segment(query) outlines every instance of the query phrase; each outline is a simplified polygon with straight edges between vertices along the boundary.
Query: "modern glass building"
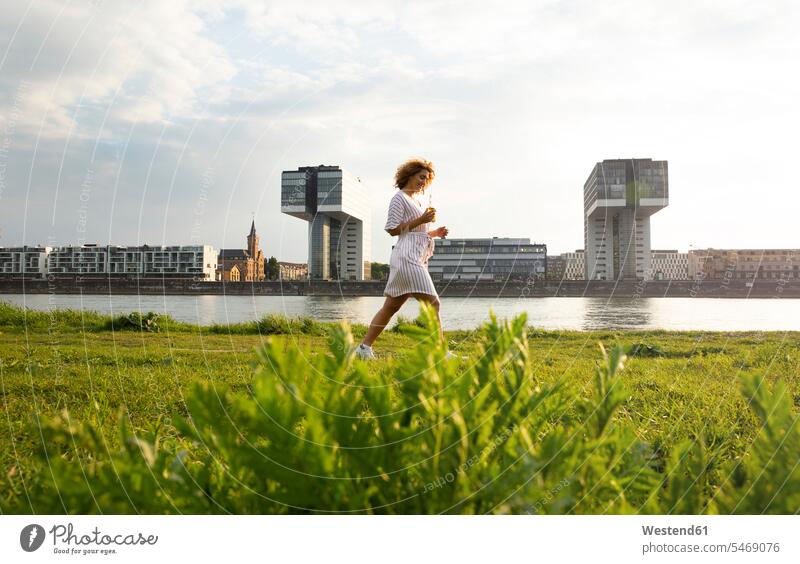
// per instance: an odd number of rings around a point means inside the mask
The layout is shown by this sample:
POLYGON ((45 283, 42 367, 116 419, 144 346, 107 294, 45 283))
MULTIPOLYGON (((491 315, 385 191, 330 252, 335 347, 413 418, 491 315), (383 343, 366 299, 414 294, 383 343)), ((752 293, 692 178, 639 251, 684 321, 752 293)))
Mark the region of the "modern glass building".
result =
POLYGON ((493 238, 479 239, 436 239, 434 253, 428 261, 428 270, 433 280, 454 280, 495 281, 541 279, 545 278, 547 249, 545 244, 532 243, 526 238, 493 238))
POLYGON ((584 185, 584 217, 585 275, 588 280, 646 279, 651 275, 650 216, 668 205, 668 170, 667 161, 654 161, 650 159, 619 159, 615 160, 605 160, 596 164, 584 185))
POLYGON ((366 188, 357 177, 337 166, 320 165, 300 167, 296 170, 282 172, 281 211, 309 222, 308 241, 308 277, 313 280, 370 280, 371 242, 369 196, 366 188))

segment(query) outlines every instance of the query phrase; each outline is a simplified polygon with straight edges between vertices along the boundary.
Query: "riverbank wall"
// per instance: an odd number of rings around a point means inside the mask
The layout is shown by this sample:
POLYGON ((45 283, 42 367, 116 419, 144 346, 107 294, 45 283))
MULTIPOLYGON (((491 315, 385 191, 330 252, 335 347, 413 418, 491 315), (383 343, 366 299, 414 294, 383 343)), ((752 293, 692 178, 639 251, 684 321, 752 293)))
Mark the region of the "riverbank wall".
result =
MULTIPOLYGON (((524 298, 551 297, 610 297, 629 298, 652 297, 757 298, 800 298, 800 280, 776 280, 754 280, 749 287, 744 280, 669 280, 617 282, 611 281, 577 281, 573 280, 524 282, 445 282, 436 284, 437 292, 443 297, 501 297, 524 298)), ((111 294, 134 295, 230 295, 339 296, 343 297, 364 296, 382 296, 386 281, 334 281, 205 282, 188 279, 143 278, 139 279, 53 278, 48 280, 34 279, 0 279, 0 294, 82 294, 105 295, 111 294)))

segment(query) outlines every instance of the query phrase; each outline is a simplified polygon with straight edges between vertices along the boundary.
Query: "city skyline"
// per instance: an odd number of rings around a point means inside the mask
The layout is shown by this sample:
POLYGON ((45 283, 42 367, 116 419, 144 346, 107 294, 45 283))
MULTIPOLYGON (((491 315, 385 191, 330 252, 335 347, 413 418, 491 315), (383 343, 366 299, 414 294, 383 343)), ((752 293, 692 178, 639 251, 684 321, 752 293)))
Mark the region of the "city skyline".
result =
POLYGON ((780 10, 787 3, 734 2, 723 10, 710 1, 664 8, 632 2, 598 5, 587 2, 510 3, 502 14, 466 1, 457 12, 447 4, 271 3, 269 10, 255 3, 145 3, 116 7, 111 3, 73 5, 39 2, 4 6, 0 34, 6 47, 0 53, 0 246, 79 244, 212 244, 216 249, 236 246, 255 211, 266 253, 288 261, 306 261, 306 226, 279 211, 280 173, 303 163, 340 163, 359 177, 370 192, 373 261, 387 263, 393 239, 381 230, 396 166, 411 155, 432 159, 438 171, 430 192, 451 237, 525 237, 546 243, 552 255, 583 247, 582 189, 587 167, 602 159, 652 156, 670 161, 671 205, 652 219, 652 248, 796 248, 789 232, 797 202, 792 133, 800 121, 798 80, 788 71, 800 46, 795 11, 780 10))

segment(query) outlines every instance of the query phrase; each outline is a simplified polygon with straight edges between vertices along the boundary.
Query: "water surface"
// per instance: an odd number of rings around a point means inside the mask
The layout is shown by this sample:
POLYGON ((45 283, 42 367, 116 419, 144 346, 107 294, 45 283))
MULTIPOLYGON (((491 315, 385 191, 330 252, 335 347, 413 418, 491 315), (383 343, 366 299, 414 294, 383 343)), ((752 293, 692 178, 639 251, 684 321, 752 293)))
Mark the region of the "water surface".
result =
MULTIPOLYGON (((529 325, 549 329, 591 330, 618 329, 721 330, 800 330, 800 300, 763 299, 661 298, 588 298, 566 297, 540 298, 454 298, 442 298, 442 318, 445 329, 472 329, 487 320, 490 307, 500 317, 510 318, 521 312, 527 312, 529 325)), ((177 320, 204 325, 215 323, 235 323, 257 319, 267 314, 278 313, 290 316, 309 316, 320 321, 335 321, 346 319, 354 323, 368 324, 383 302, 383 297, 289 296, 227 296, 211 295, 189 296, 117 295, 28 295, 0 294, 1 301, 39 310, 62 308, 92 310, 107 314, 153 311, 170 315, 177 320)), ((408 318, 416 317, 419 310, 417 302, 411 298, 398 313, 408 318)))

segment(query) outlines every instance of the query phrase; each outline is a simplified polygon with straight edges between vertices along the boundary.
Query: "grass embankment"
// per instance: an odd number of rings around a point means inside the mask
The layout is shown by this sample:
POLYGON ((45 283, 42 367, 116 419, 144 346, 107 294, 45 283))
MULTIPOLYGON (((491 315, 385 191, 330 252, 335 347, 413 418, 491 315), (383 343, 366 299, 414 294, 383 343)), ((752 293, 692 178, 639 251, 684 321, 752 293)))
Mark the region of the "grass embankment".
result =
MULTIPOLYGON (((198 382, 223 387, 243 397, 254 394, 254 372, 282 362, 280 352, 297 356, 296 371, 318 372, 345 337, 335 337, 335 325, 271 316, 258 322, 226 326, 200 327, 161 317, 109 316, 71 311, 31 312, 0 304, 0 380, 5 418, 0 449, 0 509, 37 510, 24 503, 27 490, 44 479, 34 461, 42 445, 39 422, 48 422, 67 409, 71 420, 87 423, 100 435, 106 454, 120 448, 119 416, 123 411, 133 433, 152 433, 157 420, 168 438, 185 438, 189 432, 177 433, 173 425, 188 418, 191 405, 198 406, 198 382), (271 353, 255 354, 268 340, 271 353)), ((576 428, 583 435, 598 411, 596 366, 600 357, 597 343, 625 345, 629 356, 621 376, 626 396, 611 407, 615 421, 648 449, 647 470, 662 473, 669 467, 669 457, 686 446, 684 441, 702 439, 703 447, 714 454, 714 464, 739 460, 757 437, 761 423, 740 390, 740 380, 750 374, 764 377, 768 383, 784 380, 796 410, 800 393, 800 334, 776 332, 546 331, 528 327, 522 329, 527 337, 525 367, 532 391, 560 385, 557 413, 548 411, 551 422, 538 431, 576 428)), ((413 355, 419 355, 426 330, 406 324, 384 333, 377 344, 378 360, 365 366, 369 380, 390 382, 396 393, 424 403, 421 390, 405 390, 398 379, 413 355)), ((489 331, 446 331, 450 349, 469 358, 455 363, 451 377, 471 373, 486 354, 489 331)), ((423 448, 412 459, 426 460, 437 456, 437 467, 418 479, 434 498, 446 484, 433 485, 442 473, 435 448, 447 448, 440 436, 431 452, 423 448)), ((532 505, 529 498, 523 505, 485 505, 482 510, 559 512, 557 506, 532 505)), ((368 421, 375 409, 366 395, 353 403, 354 415, 368 421)), ((542 482, 539 488, 554 500, 569 488, 542 482)), ((564 511, 593 512, 604 505, 566 506, 564 511)), ((331 510, 347 510, 347 501, 327 504, 331 510)), ((406 511, 430 511, 428 505, 404 506, 406 511)), ((307 432, 308 413, 294 423, 307 432)), ((722 475, 708 478, 708 488, 727 478, 722 475)), ((504 448, 524 448, 504 437, 504 448)), ((375 508, 378 497, 358 501, 375 508)), ((263 507, 245 506, 238 511, 264 511, 263 507)), ((502 378, 502 363, 490 367, 502 378)), ((216 441, 199 435, 193 439, 202 443, 216 441)), ((352 328, 357 341, 365 327, 352 328)), ((386 400, 389 411, 398 397, 386 400)), ((278 507, 292 507, 287 497, 278 507)), ((647 510, 642 497, 635 506, 647 510)), ((303 508, 327 510, 311 503, 303 508)), ((628 507, 611 505, 611 512, 628 507)), ((386 436, 388 428, 374 431, 386 436)), ((109 511, 122 510, 110 503, 109 511)), ((529 470, 547 467, 543 462, 529 470)), ((503 412, 497 406, 492 417, 503 412)), ((291 395, 282 399, 292 405, 291 395)), ((171 508, 181 505, 170 499, 171 508)), ((327 471, 337 473, 334 464, 327 471)))

